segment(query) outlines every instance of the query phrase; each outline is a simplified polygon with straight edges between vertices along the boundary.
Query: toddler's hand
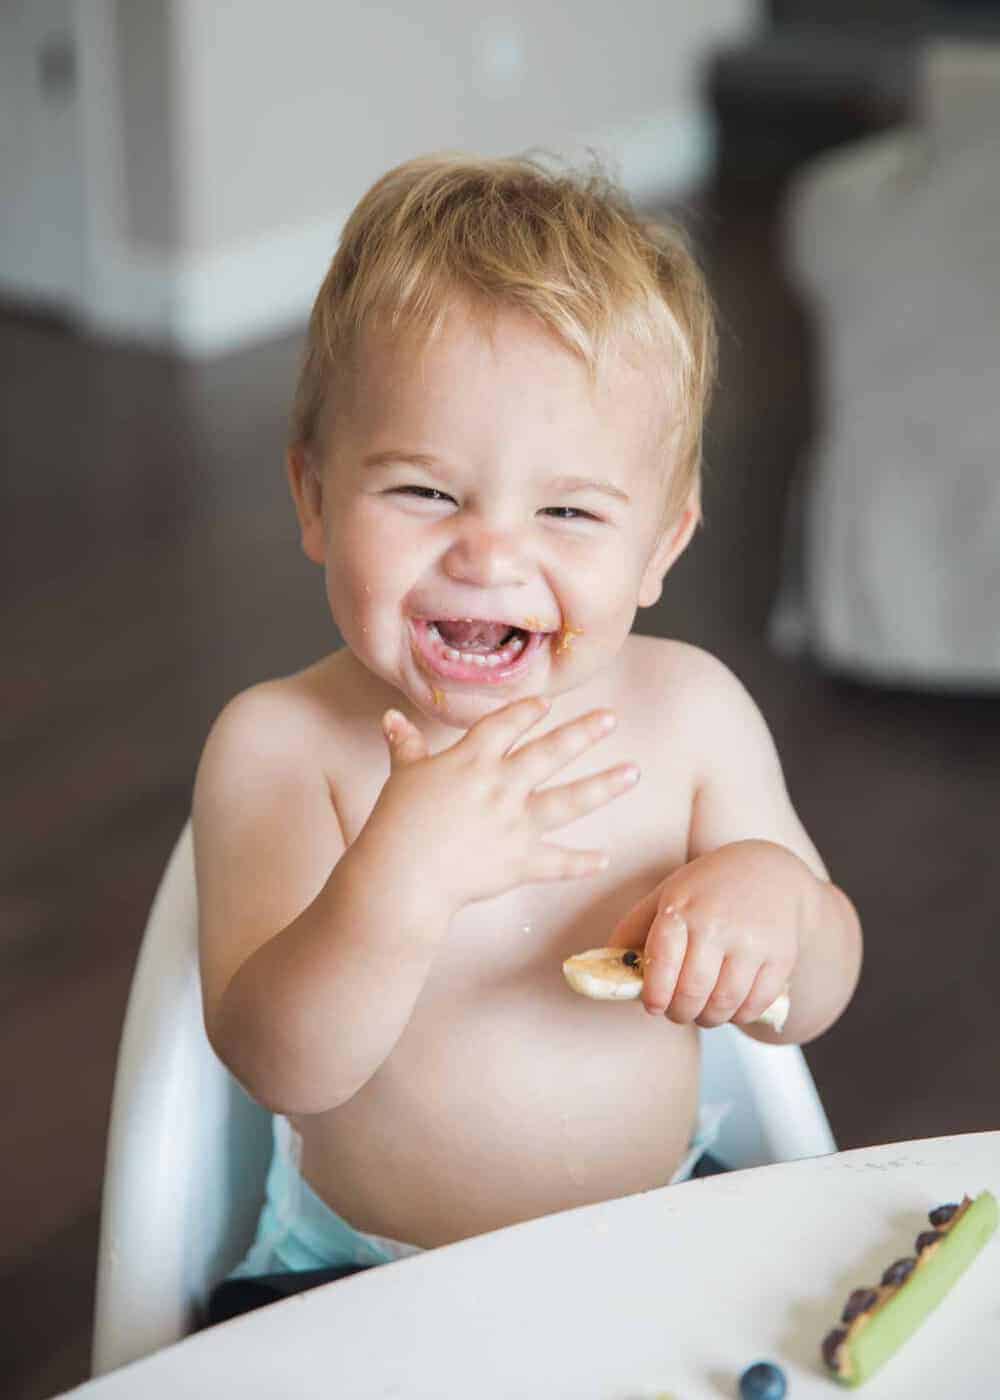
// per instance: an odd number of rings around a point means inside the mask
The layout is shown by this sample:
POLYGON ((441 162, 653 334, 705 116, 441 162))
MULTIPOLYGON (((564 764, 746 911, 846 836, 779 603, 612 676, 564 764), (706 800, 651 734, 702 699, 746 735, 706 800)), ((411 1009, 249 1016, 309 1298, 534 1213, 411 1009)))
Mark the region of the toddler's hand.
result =
POLYGON ((729 1021, 742 1025, 752 1022, 786 989, 798 957, 802 911, 817 879, 797 855, 773 842, 750 840, 724 846, 697 858, 672 873, 625 916, 612 933, 607 946, 644 949, 642 1002, 650 1013, 664 1013, 675 1023, 714 1027, 729 1021))
POLYGON ((545 833, 557 829, 625 794, 639 777, 637 767, 628 763, 539 792, 538 787, 611 731, 615 717, 608 711, 595 711, 560 726, 510 752, 519 739, 548 712, 548 702, 537 696, 504 706, 480 719, 452 747, 429 757, 422 733, 398 711, 387 711, 382 722, 390 752, 391 771, 367 825, 376 832, 391 833, 425 864, 428 879, 439 883, 454 908, 498 894, 527 882, 574 879, 606 867, 607 857, 603 851, 567 849, 542 839, 545 833))

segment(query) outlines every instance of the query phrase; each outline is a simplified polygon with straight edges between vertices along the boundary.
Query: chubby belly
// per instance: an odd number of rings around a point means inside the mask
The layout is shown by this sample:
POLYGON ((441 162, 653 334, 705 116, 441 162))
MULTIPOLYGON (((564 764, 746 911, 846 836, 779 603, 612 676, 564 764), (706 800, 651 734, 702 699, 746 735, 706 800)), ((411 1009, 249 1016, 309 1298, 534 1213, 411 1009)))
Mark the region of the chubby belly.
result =
POLYGON ((590 1003, 567 992, 560 975, 535 988, 518 977, 494 982, 486 994, 447 996, 447 983, 421 1002, 389 1060, 352 1100, 331 1112, 296 1122, 303 1136, 302 1171, 315 1190, 355 1228, 430 1248, 545 1214, 653 1188, 667 1183, 687 1148, 698 1107, 698 1032, 647 1015, 638 1004, 590 1003))

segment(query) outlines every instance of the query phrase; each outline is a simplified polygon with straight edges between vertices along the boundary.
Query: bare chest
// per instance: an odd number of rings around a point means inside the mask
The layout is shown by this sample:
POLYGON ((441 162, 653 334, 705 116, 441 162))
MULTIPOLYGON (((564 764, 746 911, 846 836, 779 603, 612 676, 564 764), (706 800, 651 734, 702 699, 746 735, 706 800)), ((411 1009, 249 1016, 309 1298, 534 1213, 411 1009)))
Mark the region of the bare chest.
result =
MULTIPOLYGON (((440 996, 449 999, 516 984, 554 989, 562 985, 561 960, 575 952, 605 944, 620 919, 659 882, 686 859, 692 800, 692 776, 684 755, 634 725, 623 724, 613 736, 560 772, 558 782, 569 782, 625 761, 638 762, 642 774, 639 785, 612 803, 542 838, 569 848, 604 849, 610 858, 608 868, 598 875, 573 880, 523 885, 501 895, 468 905, 455 916, 421 1000, 425 1006, 440 996)), ((331 785, 346 841, 352 843, 365 825, 388 774, 388 763, 377 748, 371 764, 333 771, 331 785)), ((428 881, 437 878, 436 853, 430 845, 424 853, 428 881)), ((464 814, 456 807, 452 817, 460 828, 464 814)), ((414 830, 413 841, 419 845, 421 833, 414 830)))
MULTIPOLYGON (((697 1044, 689 1032, 630 1006, 588 1002, 568 989, 561 964, 569 954, 606 943, 618 922, 686 857, 692 786, 680 756, 643 744, 625 729, 559 776, 566 781, 628 759, 640 763, 644 777, 626 797, 550 835, 560 845, 606 849, 610 864, 598 877, 523 886, 465 907, 452 919, 402 1037, 373 1079, 347 1104, 304 1125, 307 1174, 322 1196, 360 1228, 418 1243, 439 1243, 558 1209, 663 1183, 684 1150, 696 1099, 697 1044), (390 1189, 399 1179, 408 1183, 405 1195, 390 1189)), ((332 785, 347 841, 361 832, 387 774, 332 785)), ((427 879, 435 879, 435 853, 425 851, 427 879)))

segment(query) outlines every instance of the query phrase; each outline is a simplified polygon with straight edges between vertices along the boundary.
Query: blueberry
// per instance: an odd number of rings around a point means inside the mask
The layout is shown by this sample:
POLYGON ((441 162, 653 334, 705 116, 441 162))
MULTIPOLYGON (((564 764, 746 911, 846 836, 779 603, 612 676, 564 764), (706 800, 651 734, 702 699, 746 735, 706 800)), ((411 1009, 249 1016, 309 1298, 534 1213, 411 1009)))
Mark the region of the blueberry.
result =
POLYGON ((828 1333, 822 1344, 822 1353, 824 1361, 830 1369, 837 1370, 837 1354, 840 1347, 847 1337, 847 1329, 837 1328, 828 1333))
POLYGON ((929 1213, 929 1220, 932 1226, 938 1227, 949 1222, 957 1212, 959 1208, 957 1204, 946 1204, 936 1208, 929 1213))
POLYGON ((740 1378, 740 1400, 784 1400, 787 1388, 785 1375, 779 1367, 769 1362, 757 1362, 746 1370, 740 1378))
POLYGON ((886 1269, 881 1278, 881 1284, 888 1286, 900 1285, 908 1278, 916 1263, 916 1258, 904 1258, 896 1261, 886 1269))
POLYGON ((859 1315, 875 1306, 878 1300, 878 1295, 875 1290, 868 1288, 860 1288, 852 1292, 843 1311, 841 1318, 842 1323, 849 1324, 859 1315))
POLYGON ((921 1254, 923 1250, 936 1243, 944 1238, 944 1232, 937 1230, 931 1230, 920 1233, 915 1242, 915 1247, 917 1255, 921 1254))

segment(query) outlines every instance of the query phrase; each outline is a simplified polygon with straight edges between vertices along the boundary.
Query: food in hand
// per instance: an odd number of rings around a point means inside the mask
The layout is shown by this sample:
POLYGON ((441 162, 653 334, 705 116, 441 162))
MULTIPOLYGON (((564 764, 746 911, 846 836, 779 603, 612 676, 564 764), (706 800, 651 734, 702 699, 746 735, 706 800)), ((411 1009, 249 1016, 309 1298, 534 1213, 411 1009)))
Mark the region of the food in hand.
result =
POLYGON ((758 1362, 748 1368, 740 1378, 740 1400, 783 1400, 787 1392, 787 1384, 785 1376, 781 1368, 770 1362, 758 1362))
POLYGON ((922 1232, 915 1241, 915 1255, 897 1260, 885 1270, 878 1286, 855 1289, 847 1300, 839 1325, 822 1341, 822 1357, 832 1374, 845 1385, 858 1386, 868 1379, 911 1335, 948 1292, 996 1229, 998 1218, 997 1200, 986 1190, 973 1200, 966 1195, 960 1204, 941 1205, 929 1213, 930 1230, 922 1232))
MULTIPOLYGON (((564 977, 573 990, 586 997, 603 1000, 631 1000, 640 997, 643 984, 643 956, 634 950, 607 947, 590 950, 571 957, 563 963, 564 977)), ((786 1022, 790 1007, 788 993, 782 993, 757 1019, 780 1033, 786 1022)))

